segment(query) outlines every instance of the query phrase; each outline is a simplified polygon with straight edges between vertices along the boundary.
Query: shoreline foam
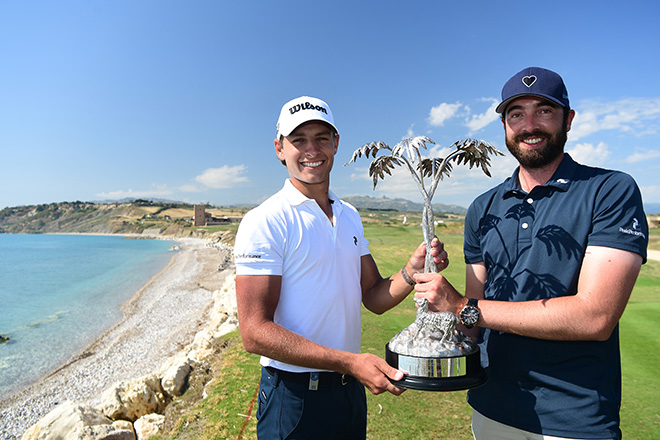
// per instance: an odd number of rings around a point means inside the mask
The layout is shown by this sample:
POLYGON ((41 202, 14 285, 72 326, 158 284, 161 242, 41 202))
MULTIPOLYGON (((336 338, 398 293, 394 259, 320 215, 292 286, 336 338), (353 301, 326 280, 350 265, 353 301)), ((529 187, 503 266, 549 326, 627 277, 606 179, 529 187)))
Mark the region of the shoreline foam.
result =
POLYGON ((206 321, 212 302, 213 291, 219 289, 230 272, 220 270, 226 261, 226 254, 214 247, 207 246, 203 238, 167 238, 181 243, 181 248, 165 268, 151 279, 122 306, 124 317, 121 322, 105 332, 95 341, 68 362, 36 383, 19 392, 0 401, 0 439, 17 439, 29 427, 37 422, 57 405, 67 400, 81 402, 95 403, 102 391, 119 381, 136 378, 157 369, 183 346, 189 344, 206 321))

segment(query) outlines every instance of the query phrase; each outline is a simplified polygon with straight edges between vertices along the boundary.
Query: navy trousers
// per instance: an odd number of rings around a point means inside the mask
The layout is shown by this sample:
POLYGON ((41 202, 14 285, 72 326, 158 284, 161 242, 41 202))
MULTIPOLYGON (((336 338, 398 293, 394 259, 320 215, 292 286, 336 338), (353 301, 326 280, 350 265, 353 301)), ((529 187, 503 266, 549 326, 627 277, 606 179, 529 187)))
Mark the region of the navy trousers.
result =
POLYGON ((257 435, 260 440, 294 440, 298 439, 331 440, 366 440, 367 413, 366 396, 364 386, 352 377, 346 377, 338 373, 319 372, 318 383, 310 373, 290 373, 268 367, 262 369, 259 393, 259 404, 257 412, 257 435))

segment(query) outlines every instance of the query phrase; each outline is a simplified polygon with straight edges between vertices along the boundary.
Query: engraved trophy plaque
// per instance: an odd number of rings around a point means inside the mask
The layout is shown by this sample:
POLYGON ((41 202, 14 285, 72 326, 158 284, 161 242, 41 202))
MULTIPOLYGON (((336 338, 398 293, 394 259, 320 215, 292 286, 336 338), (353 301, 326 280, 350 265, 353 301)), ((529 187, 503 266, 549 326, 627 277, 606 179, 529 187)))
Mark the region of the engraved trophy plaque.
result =
POLYGON ((386 361, 392 366, 408 373, 401 381, 391 381, 400 388, 430 391, 456 391, 476 387, 486 382, 485 372, 480 363, 480 350, 476 343, 455 328, 458 318, 450 312, 429 312, 427 300, 416 300, 418 307, 416 319, 412 324, 395 335, 386 346, 386 361))

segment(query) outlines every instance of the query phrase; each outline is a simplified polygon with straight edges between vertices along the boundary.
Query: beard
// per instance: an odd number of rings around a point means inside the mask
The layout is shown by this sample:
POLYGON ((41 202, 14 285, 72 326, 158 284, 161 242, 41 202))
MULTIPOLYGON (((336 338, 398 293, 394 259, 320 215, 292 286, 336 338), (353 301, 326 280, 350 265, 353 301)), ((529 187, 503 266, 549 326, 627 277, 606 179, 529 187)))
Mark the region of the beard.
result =
POLYGON ((506 145, 509 151, 523 167, 534 169, 542 168, 552 163, 563 154, 564 146, 567 140, 566 122, 564 125, 561 130, 554 133, 550 133, 540 130, 536 130, 532 132, 524 132, 512 138, 506 137, 506 145), (520 142, 529 137, 539 137, 547 140, 546 147, 535 149, 524 149, 519 146, 520 142))

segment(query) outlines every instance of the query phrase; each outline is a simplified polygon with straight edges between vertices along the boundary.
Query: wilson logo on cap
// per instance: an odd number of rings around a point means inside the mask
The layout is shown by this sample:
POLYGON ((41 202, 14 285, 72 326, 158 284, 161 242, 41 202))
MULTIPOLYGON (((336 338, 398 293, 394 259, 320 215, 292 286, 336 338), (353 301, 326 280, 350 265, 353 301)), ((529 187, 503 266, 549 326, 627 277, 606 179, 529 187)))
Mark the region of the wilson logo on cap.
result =
POLYGON ((326 114, 328 113, 326 109, 326 108, 323 107, 318 105, 314 105, 309 102, 304 102, 306 103, 298 104, 290 108, 289 109, 289 110, 292 115, 302 110, 313 110, 320 111, 326 114))

